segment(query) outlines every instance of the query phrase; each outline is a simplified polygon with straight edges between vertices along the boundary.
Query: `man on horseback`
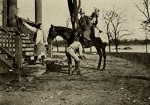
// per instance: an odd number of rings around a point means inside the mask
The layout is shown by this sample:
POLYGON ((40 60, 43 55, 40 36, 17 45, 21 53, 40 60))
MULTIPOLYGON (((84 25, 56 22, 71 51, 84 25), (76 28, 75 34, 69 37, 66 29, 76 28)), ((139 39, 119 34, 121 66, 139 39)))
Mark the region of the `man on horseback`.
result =
MULTIPOLYGON (((90 41, 92 37, 91 35, 91 31, 93 31, 94 32, 94 36, 95 34, 95 28, 97 28, 99 13, 99 11, 96 7, 95 10, 92 14, 91 16, 87 16, 86 17, 85 12, 81 11, 83 10, 81 8, 79 13, 81 17, 80 16, 79 23, 79 27, 81 30, 85 38, 89 40, 90 41)), ((98 32, 103 32, 101 31, 100 31, 98 32)))
POLYGON ((91 16, 86 16, 82 10, 82 8, 79 13, 81 16, 81 18, 79 20, 79 28, 80 28, 84 38, 84 42, 82 43, 84 47, 84 48, 91 47, 89 46, 93 45, 95 46, 98 53, 100 57, 99 62, 97 68, 98 69, 100 69, 102 59, 102 55, 104 59, 104 64, 102 70, 106 69, 105 68, 106 62, 106 53, 105 49, 107 44, 102 42, 101 38, 100 37, 96 37, 95 33, 95 29, 98 29, 99 32, 99 33, 103 32, 97 28, 99 27, 97 27, 99 14, 99 9, 95 8, 95 9, 91 16))

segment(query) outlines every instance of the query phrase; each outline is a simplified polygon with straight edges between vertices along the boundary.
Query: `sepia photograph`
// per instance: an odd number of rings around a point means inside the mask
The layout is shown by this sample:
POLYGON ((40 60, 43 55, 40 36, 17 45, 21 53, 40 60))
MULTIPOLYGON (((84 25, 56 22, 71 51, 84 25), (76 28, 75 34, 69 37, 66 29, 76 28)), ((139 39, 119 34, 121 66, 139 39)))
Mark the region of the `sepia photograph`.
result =
POLYGON ((150 105, 150 0, 0 0, 0 105, 150 105))

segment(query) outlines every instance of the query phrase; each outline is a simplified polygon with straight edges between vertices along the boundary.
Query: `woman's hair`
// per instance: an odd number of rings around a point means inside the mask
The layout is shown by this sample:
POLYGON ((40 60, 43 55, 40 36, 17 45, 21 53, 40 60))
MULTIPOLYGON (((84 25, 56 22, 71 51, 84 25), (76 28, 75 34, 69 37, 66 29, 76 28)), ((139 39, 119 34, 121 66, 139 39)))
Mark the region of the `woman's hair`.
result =
POLYGON ((42 24, 43 23, 38 23, 37 26, 38 30, 42 24))
POLYGON ((94 18, 98 18, 98 14, 95 12, 93 12, 91 16, 92 18, 96 17, 94 18))

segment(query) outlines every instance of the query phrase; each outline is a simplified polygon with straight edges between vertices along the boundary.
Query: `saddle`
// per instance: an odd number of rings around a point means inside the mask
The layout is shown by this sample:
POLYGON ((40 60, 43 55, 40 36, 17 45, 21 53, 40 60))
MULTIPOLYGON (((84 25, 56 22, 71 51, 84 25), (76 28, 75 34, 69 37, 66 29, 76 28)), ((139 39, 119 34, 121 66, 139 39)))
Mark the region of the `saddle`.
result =
POLYGON ((83 36, 88 40, 91 41, 90 35, 91 31, 92 30, 86 30, 83 32, 83 36))

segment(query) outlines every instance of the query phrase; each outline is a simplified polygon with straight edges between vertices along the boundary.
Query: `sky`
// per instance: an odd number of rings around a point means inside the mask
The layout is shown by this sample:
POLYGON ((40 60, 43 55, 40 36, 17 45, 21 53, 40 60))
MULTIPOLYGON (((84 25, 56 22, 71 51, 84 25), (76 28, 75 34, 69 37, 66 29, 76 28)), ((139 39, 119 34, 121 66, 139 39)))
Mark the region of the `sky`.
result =
MULTIPOLYGON (((81 0, 81 7, 85 12, 86 15, 92 15, 90 14, 94 11, 94 7, 100 9, 100 14, 98 28, 104 31, 105 30, 103 22, 105 21, 102 19, 102 15, 104 10, 110 10, 115 9, 119 12, 124 12, 124 18, 128 19, 125 25, 125 28, 129 30, 129 32, 133 33, 132 35, 124 37, 126 39, 145 39, 145 35, 143 31, 143 30, 139 29, 142 27, 140 25, 142 20, 144 19, 143 16, 135 6, 135 4, 140 4, 141 0, 81 0)), ((45 28, 47 30, 49 29, 51 24, 59 26, 66 26, 66 21, 69 17, 69 13, 68 9, 67 0, 42 0, 42 21, 45 28)), ((28 18, 33 21, 34 21, 34 0, 18 0, 18 15, 22 17, 27 19, 28 18)))

